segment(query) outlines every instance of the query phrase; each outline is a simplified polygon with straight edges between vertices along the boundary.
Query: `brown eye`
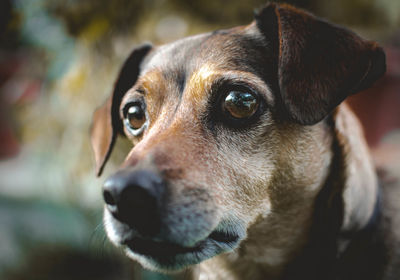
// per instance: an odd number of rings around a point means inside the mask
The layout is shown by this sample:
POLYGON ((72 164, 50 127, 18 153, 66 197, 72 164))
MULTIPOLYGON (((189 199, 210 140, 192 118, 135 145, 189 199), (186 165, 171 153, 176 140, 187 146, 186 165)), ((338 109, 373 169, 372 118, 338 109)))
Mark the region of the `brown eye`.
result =
POLYGON ((224 101, 223 106, 224 110, 228 113, 234 118, 241 119, 248 118, 254 115, 257 110, 258 106, 258 100, 254 94, 248 92, 234 91, 230 91, 226 97, 224 101))
POLYGON ((132 134, 136 136, 138 135, 144 130, 146 122, 146 115, 144 110, 140 103, 130 103, 132 104, 127 104, 125 108, 124 109, 124 121, 125 125, 132 134))

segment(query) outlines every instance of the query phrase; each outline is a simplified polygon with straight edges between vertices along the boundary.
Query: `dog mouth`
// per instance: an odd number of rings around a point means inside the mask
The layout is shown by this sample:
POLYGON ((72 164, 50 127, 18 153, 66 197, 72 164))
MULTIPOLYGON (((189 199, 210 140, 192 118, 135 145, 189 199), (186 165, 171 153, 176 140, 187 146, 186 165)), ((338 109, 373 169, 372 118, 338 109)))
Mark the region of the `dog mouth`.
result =
POLYGON ((213 257, 223 252, 230 251, 237 247, 241 239, 240 235, 233 232, 229 232, 221 230, 215 230, 204 239, 198 242, 193 246, 189 247, 183 246, 175 243, 162 241, 156 241, 139 237, 132 237, 122 243, 122 245, 126 246, 127 254, 142 263, 145 267, 167 272, 179 270, 188 266, 199 263, 206 259, 213 257))
POLYGON ((169 257, 181 254, 183 254, 199 252, 205 249, 207 245, 207 243, 212 242, 220 245, 224 247, 227 246, 232 247, 238 243, 239 237, 237 234, 215 230, 205 239, 198 242, 192 247, 188 247, 182 246, 178 244, 169 242, 163 242, 146 239, 138 237, 134 237, 124 242, 124 244, 133 252, 138 254, 155 258, 162 257, 169 257))

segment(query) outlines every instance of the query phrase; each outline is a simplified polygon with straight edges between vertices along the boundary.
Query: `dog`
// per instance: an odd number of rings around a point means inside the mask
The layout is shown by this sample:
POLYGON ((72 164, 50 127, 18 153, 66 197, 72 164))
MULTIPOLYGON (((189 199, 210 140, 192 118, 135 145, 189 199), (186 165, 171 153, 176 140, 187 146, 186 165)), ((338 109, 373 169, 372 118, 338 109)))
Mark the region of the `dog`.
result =
POLYGON ((400 216, 396 202, 400 195, 396 188, 382 188, 371 158, 359 122, 344 101, 346 97, 369 87, 385 73, 385 54, 377 43, 365 40, 352 32, 290 5, 269 3, 257 12, 254 21, 248 25, 189 37, 158 47, 147 44, 136 47, 124 63, 110 97, 94 114, 91 136, 95 157, 97 175, 101 174, 118 135, 126 136, 132 143, 133 147, 118 171, 105 180, 103 187, 105 228, 109 239, 145 268, 162 272, 180 271, 187 279, 350 279, 400 279, 400 216))

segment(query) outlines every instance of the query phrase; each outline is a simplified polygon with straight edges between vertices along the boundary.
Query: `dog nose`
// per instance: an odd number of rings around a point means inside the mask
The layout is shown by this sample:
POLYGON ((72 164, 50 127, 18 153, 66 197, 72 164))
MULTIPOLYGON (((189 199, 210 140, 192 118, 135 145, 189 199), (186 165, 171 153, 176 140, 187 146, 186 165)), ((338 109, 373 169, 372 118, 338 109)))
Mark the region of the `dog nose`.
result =
POLYGON ((159 175, 149 171, 129 171, 123 170, 113 175, 106 180, 103 186, 103 195, 106 206, 112 215, 118 220, 137 230, 141 234, 145 236, 151 236, 159 232, 161 222, 160 219, 160 206, 165 187, 163 179, 159 175))

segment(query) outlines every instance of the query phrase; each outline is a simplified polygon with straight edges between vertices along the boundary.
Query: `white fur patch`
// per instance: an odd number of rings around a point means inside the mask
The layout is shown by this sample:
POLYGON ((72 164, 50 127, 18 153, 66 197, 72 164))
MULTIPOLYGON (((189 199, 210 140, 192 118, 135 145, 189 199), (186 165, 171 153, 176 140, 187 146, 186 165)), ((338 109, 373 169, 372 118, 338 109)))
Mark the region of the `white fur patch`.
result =
POLYGON ((103 221, 104 223, 105 230, 107 234, 108 237, 113 244, 117 246, 120 246, 120 242, 121 240, 119 235, 115 230, 114 226, 111 223, 112 216, 111 215, 107 209, 104 209, 103 221))

